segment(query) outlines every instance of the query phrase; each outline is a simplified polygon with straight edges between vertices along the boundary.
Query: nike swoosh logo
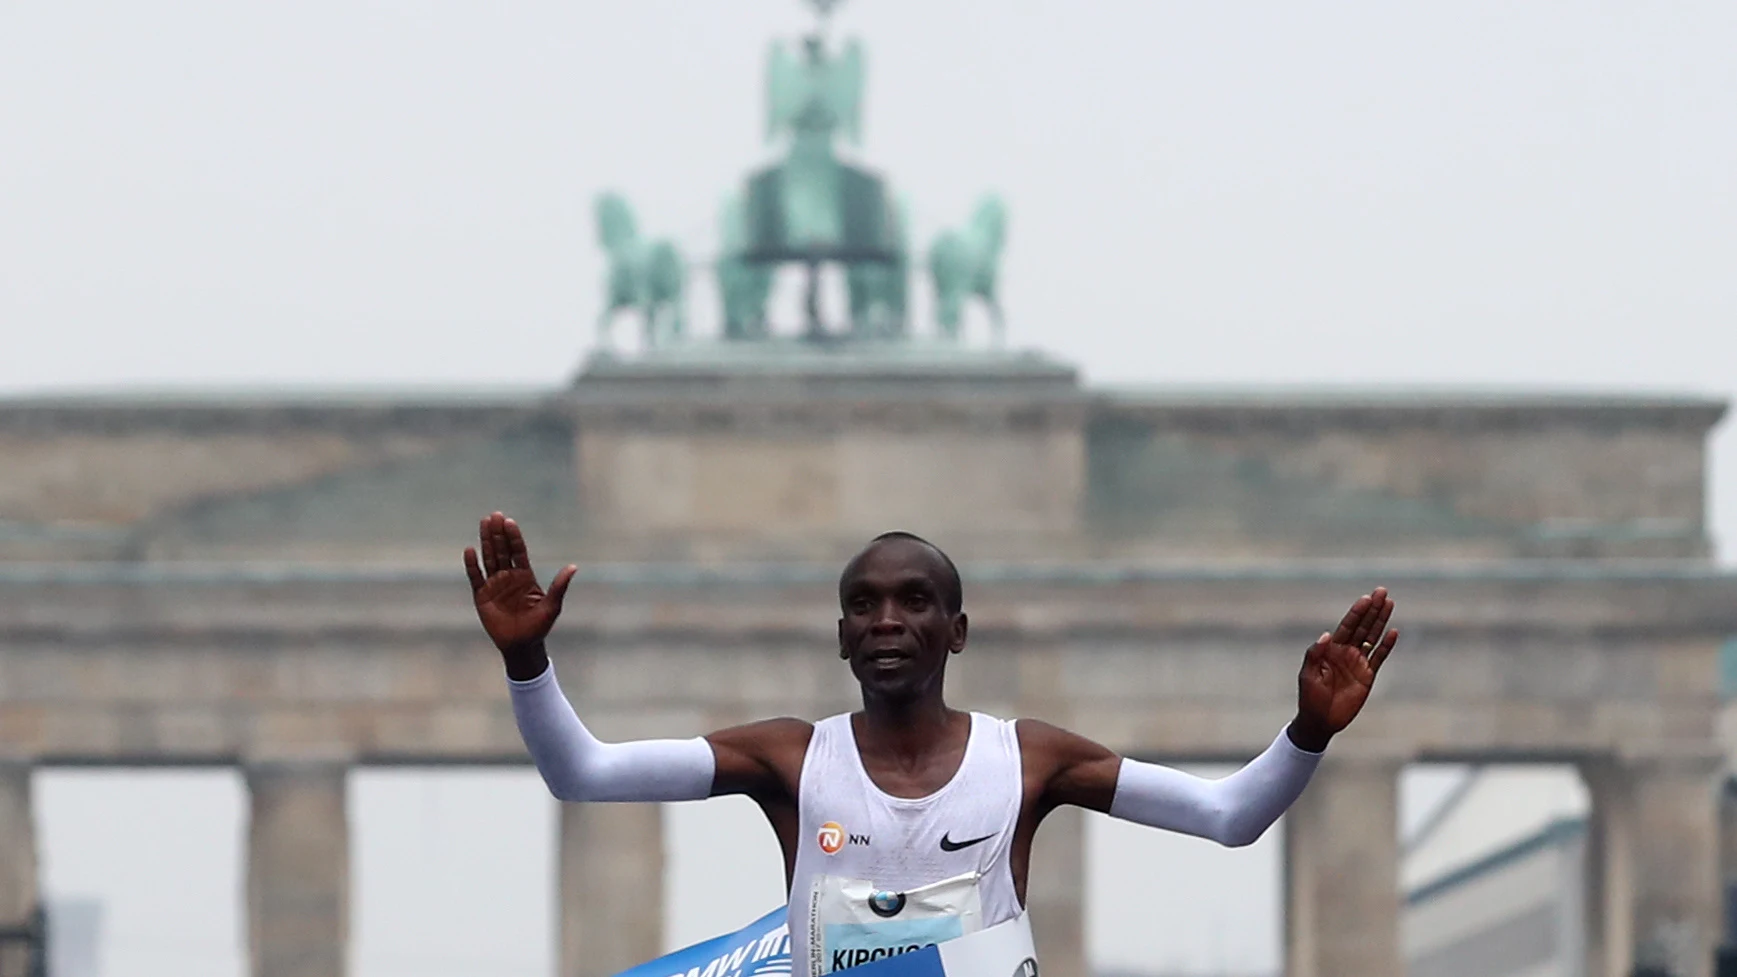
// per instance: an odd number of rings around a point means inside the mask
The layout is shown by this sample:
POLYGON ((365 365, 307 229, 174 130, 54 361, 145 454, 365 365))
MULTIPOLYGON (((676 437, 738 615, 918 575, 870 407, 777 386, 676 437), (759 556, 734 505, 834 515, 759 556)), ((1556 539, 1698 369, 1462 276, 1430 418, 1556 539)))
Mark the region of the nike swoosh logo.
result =
POLYGON ((980 843, 994 837, 994 833, 977 838, 959 842, 952 842, 948 834, 944 834, 940 842, 940 849, 946 852, 952 852, 964 849, 980 843))

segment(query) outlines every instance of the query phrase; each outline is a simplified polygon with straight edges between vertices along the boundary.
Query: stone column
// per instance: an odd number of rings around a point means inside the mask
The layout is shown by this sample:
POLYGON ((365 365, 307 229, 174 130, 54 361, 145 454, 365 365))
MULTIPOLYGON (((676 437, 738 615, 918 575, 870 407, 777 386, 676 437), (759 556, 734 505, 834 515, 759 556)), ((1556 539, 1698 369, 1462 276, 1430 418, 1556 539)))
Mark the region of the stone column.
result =
POLYGON ((1046 977, 1089 977, 1090 970, 1085 943, 1085 811, 1069 806, 1056 809, 1044 818, 1034 838, 1028 869, 1026 900, 1040 971, 1046 977))
POLYGON ((663 952, 664 831, 661 804, 567 803, 561 805, 558 850, 559 873, 560 977, 604 977, 654 958, 663 952))
POLYGON ((1580 771, 1590 794, 1591 806, 1586 851, 1586 927, 1587 977, 1629 977, 1634 956, 1633 905, 1633 802, 1632 782, 1625 771, 1612 761, 1605 760, 1583 764, 1580 771))
POLYGON ((1402 977, 1404 970, 1400 924, 1398 817, 1398 777, 1403 764, 1395 758, 1327 757, 1303 795, 1285 817, 1286 977, 1402 977))
MULTIPOLYGON (((0 759, 0 927, 22 926, 30 922, 38 904, 37 856, 31 791, 31 766, 26 762, 10 759, 0 759)), ((21 947, 0 948, 0 973, 26 973, 26 955, 21 947)))
POLYGON ((251 765, 245 774, 250 795, 247 879, 249 941, 252 977, 342 977, 346 970, 349 914, 349 841, 346 808, 346 763, 323 761, 274 761, 251 765))
POLYGON ((1652 967, 1672 977, 1712 977, 1713 957, 1722 925, 1718 800, 1722 763, 1717 757, 1655 758, 1628 764, 1632 783, 1632 921, 1636 967, 1652 967))
POLYGON ((1728 947, 1737 946, 1737 905, 1733 902, 1732 893, 1737 890, 1737 785, 1726 775, 1721 777, 1719 796, 1719 818, 1720 822, 1722 923, 1719 944, 1728 947))

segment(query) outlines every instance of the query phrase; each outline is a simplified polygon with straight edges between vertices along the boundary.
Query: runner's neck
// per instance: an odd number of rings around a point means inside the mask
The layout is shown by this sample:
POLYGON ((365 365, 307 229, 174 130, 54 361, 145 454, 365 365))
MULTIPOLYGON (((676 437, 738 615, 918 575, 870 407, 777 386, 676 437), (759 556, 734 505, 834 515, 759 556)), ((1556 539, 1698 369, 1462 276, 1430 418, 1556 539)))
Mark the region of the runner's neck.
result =
POLYGON ((903 769, 921 768, 936 754, 954 749, 961 730, 968 739, 970 722, 967 714, 949 708, 938 694, 897 703, 882 700, 865 701, 865 709, 854 717, 852 723, 860 755, 889 762, 903 769))

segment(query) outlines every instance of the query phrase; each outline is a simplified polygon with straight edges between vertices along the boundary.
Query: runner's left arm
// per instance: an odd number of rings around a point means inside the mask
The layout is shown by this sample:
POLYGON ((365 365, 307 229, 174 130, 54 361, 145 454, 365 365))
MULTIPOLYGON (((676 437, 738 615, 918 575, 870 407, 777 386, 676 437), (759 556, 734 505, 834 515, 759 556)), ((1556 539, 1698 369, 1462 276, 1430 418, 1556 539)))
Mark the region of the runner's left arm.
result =
POLYGON ((1217 779, 1201 777, 1168 766, 1125 758, 1086 738, 1043 723, 1021 719, 1021 738, 1037 755, 1049 758, 1045 766, 1053 771, 1044 786, 1041 807, 1046 810, 1069 803, 1127 821, 1208 839, 1229 847, 1247 846, 1257 839, 1301 796, 1323 754, 1302 749, 1292 741, 1287 727, 1260 756, 1229 776, 1217 779))
POLYGON ((1030 723, 1029 736, 1041 768, 1052 772, 1044 785, 1042 811, 1064 803, 1084 806, 1129 821, 1210 839, 1228 846, 1248 845, 1257 839, 1302 795, 1332 737, 1347 727, 1365 705, 1376 674, 1396 644, 1398 631, 1386 628, 1395 605, 1382 587, 1354 601, 1335 631, 1323 633, 1306 652, 1298 677, 1298 710, 1295 717, 1259 756, 1227 777, 1209 780, 1166 766, 1120 757, 1101 745, 1046 724, 1030 723))

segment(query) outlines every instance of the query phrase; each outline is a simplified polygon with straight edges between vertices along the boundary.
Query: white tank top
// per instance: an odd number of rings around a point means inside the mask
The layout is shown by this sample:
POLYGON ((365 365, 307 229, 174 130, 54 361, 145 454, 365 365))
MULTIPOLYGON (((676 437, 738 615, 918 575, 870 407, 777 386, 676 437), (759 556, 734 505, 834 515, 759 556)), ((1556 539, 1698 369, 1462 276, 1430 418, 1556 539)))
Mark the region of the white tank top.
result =
POLYGON ((789 928, 793 977, 814 977, 962 936, 1018 917, 1022 912, 1014 887, 1010 856, 1022 799, 1022 766, 1015 723, 972 712, 969 739, 960 768, 948 783, 925 798, 909 799, 890 796, 874 785, 861 762, 849 714, 817 722, 804 759, 799 784, 799 837, 789 902, 789 928))

